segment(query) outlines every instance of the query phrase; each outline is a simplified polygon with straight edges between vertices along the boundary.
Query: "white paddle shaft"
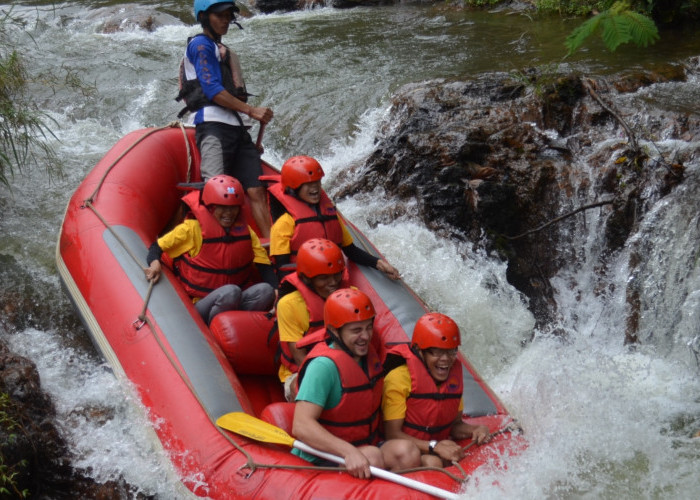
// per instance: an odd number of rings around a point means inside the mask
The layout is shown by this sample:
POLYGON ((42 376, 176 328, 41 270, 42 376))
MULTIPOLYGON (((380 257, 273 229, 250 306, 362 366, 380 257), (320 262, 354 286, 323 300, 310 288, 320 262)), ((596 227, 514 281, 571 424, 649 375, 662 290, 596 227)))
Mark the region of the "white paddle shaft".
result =
MULTIPOLYGON (((409 478, 370 465, 370 471, 373 476, 380 478, 418 490, 444 499, 455 500, 459 499, 458 495, 452 492, 409 478)), ((292 447, 336 463, 344 465, 344 459, 335 455, 318 450, 302 442, 295 440, 292 447)))

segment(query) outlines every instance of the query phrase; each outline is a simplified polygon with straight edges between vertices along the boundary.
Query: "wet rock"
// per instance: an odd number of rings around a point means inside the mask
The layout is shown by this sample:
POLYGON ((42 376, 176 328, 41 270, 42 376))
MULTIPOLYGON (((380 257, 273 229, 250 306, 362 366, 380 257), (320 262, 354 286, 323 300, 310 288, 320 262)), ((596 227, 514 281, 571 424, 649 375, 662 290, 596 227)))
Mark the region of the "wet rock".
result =
POLYGON ((98 9, 91 11, 87 18, 101 19, 105 19, 101 29, 101 33, 113 33, 127 31, 142 30, 151 32, 160 27, 170 25, 183 25, 182 21, 172 15, 157 11, 152 8, 131 5, 127 6, 111 7, 98 9))
POLYGON ((45 330, 56 328, 78 334, 82 333, 82 328, 67 298, 62 296, 57 300, 51 287, 43 287, 16 258, 10 255, 0 254, 0 302, 0 317, 15 329, 35 328, 45 330))
MULTIPOLYGON (((397 93, 375 150, 362 168, 365 177, 333 194, 338 197, 379 186, 396 198, 417 201, 418 214, 429 227, 484 247, 508 262, 507 279, 527 296, 540 328, 549 326, 558 314, 550 280, 563 266, 575 261, 578 251, 572 244, 574 235, 585 226, 585 210, 594 209, 606 214, 604 256, 621 249, 647 210, 682 181, 684 159, 666 158, 641 145, 650 129, 666 139, 697 137, 700 118, 689 113, 659 106, 658 101, 643 93, 630 99, 618 90, 640 89, 661 81, 684 81, 687 67, 696 65, 692 60, 686 65, 668 65, 652 73, 627 74, 593 80, 574 74, 553 77, 530 69, 517 81, 503 73, 486 74, 465 82, 432 81, 406 85, 397 93)), ((630 316, 625 341, 634 342, 639 321, 630 316)), ((632 288, 627 294, 631 307, 638 301, 632 288)))
MULTIPOLYGON (((56 412, 50 397, 42 390, 39 375, 33 363, 28 359, 11 352, 5 342, 0 339, 0 455, 4 469, 3 476, 8 479, 2 485, 10 494, 1 498, 83 498, 102 499, 125 498, 146 498, 122 479, 101 484, 94 481, 87 472, 72 467, 70 463, 71 457, 68 447, 54 423, 56 412)), ((7 331, 0 324, 0 334, 7 331)))
POLYGON ((391 0, 331 0, 331 5, 336 8, 349 8, 361 6, 388 5, 396 3, 395 1, 391 0))
POLYGON ((639 88, 656 83, 660 83, 674 81, 686 81, 686 76, 685 69, 682 65, 674 64, 659 65, 655 70, 640 71, 623 75, 614 82, 615 88, 620 92, 636 92, 639 88))
MULTIPOLYGON (((279 11, 287 11, 296 10, 300 8, 304 8, 306 2, 299 2, 296 0, 255 0, 254 6, 261 12, 268 13, 279 11)), ((309 7, 314 6, 310 2, 309 7)))
MULTIPOLYGON (((48 288, 31 285, 35 282, 13 256, 0 255, 0 303, 3 307, 0 311, 0 455, 5 471, 4 476, 13 480, 0 485, 10 492, 9 497, 0 494, 2 498, 96 498, 145 498, 137 490, 120 479, 102 484, 95 482, 88 472, 71 466, 72 457, 67 445, 55 423, 56 412, 51 398, 43 391, 39 374, 34 364, 28 359, 11 352, 3 338, 18 330, 27 328, 58 329, 66 336, 76 334, 80 337, 85 337, 69 303, 51 303, 48 288)), ((98 409, 85 409, 86 414, 93 419, 109 419, 110 415, 98 409)))

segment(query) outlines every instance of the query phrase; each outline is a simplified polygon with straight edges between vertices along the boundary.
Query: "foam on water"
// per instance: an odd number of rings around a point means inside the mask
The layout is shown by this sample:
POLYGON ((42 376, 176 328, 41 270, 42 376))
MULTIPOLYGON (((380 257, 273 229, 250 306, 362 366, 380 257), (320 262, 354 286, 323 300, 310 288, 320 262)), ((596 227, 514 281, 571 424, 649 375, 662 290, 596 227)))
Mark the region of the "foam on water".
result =
POLYGON ((94 355, 66 345, 55 332, 27 329, 9 337, 11 348, 19 354, 33 360, 40 374, 42 387, 50 394, 56 408, 58 425, 71 448, 74 465, 85 469, 98 483, 122 478, 148 496, 156 494, 161 498, 178 498, 180 487, 176 473, 159 443, 153 442, 145 409, 135 397, 127 382, 117 380, 107 365, 94 355))
MULTIPOLYGON (((643 302, 642 328, 644 345, 632 351, 624 347, 625 286, 629 279, 627 250, 610 263, 604 294, 593 293, 601 284, 596 276, 598 220, 591 218, 581 243, 578 264, 562 271, 553 281, 560 312, 563 338, 533 331, 534 321, 521 294, 506 282, 506 264, 470 246, 433 234, 412 216, 412 202, 394 200, 377 190, 340 201, 340 210, 366 234, 430 307, 454 317, 463 331, 463 351, 523 427, 531 445, 520 455, 506 459, 508 471, 486 467, 475 474, 465 487, 465 498, 682 498, 696 498, 700 463, 700 440, 689 437, 700 428, 700 377, 690 346, 699 343, 700 272, 697 265, 698 217, 691 204, 658 202, 636 235, 646 256, 642 276, 643 302), (394 219, 395 208, 406 214, 394 219), (534 333, 534 342, 522 344, 534 333)), ((52 246, 69 193, 100 156, 125 133, 144 126, 160 126, 172 118, 174 86, 174 62, 180 58, 185 37, 196 31, 192 26, 165 26, 154 34, 138 31, 109 35, 96 34, 98 19, 74 21, 67 29, 63 15, 80 19, 79 7, 64 4, 35 36, 62 45, 61 59, 87 72, 95 61, 85 60, 85 49, 104 62, 98 102, 66 102, 65 108, 50 107, 51 116, 63 125, 57 130, 60 152, 69 159, 67 176, 51 188, 51 204, 32 195, 37 177, 18 180, 19 203, 9 208, 2 228, 12 239, 0 246, 1 251, 17 255, 27 267, 43 261, 44 282, 55 284, 52 246), (166 63, 152 68, 138 58, 143 52, 166 63), (32 203, 44 210, 44 220, 31 213, 32 203), (120 72, 139 73, 138 78, 119 79, 120 72), (121 54, 124 44, 133 44, 132 52, 121 54), (30 219, 36 226, 31 232, 23 228, 30 219), (14 246, 30 247, 28 253, 14 246)), ((116 380, 92 351, 68 344, 57 332, 28 329, 9 336, 12 348, 36 362, 44 387, 56 402, 59 424, 76 455, 76 465, 89 468, 98 481, 121 476, 145 493, 160 498, 179 498, 170 460, 151 441, 146 414, 129 387, 116 380)), ((371 151, 386 111, 385 104, 365 110, 346 137, 339 134, 317 155, 327 173, 324 183, 331 193, 348 181, 348 167, 359 165, 371 151)), ((236 38, 246 48, 267 23, 293 23, 307 16, 320 23, 327 17, 352 15, 328 10, 255 17, 236 38)), ((304 138, 292 143, 273 138, 285 134, 282 120, 272 137, 264 158, 277 166, 293 154, 316 153, 297 149, 304 138)), ((698 200, 698 192, 683 184, 676 195, 698 200)), ((668 141, 669 150, 698 146, 668 141)))
MULTIPOLYGON (((697 249, 697 212, 680 216, 690 208, 680 202, 660 202, 645 222, 638 237, 654 240, 645 290, 665 285, 665 292, 675 297, 667 303, 671 317, 682 311, 671 356, 666 341, 629 350, 623 344, 626 310, 624 287, 629 275, 627 251, 614 260, 613 271, 604 279, 617 293, 593 293, 599 280, 592 267, 599 257, 597 241, 601 222, 590 215, 581 237, 579 258, 586 266, 572 265, 552 280, 565 338, 535 331, 535 340, 522 349, 519 343, 533 332, 534 321, 519 294, 505 280, 505 264, 459 243, 438 236, 407 216, 388 224, 376 224, 375 217, 400 203, 377 190, 339 203, 343 214, 359 226, 402 273, 405 280, 434 308, 454 317, 463 331, 463 350, 524 428, 531 446, 521 455, 506 459, 507 472, 486 467, 473 476, 465 488, 465 498, 693 498, 700 461, 700 439, 690 437, 700 426, 700 378, 687 346, 698 333, 697 305, 700 298, 697 264, 687 276, 687 260, 697 249), (682 284, 666 283, 667 261, 673 262, 673 273, 682 284), (658 257, 670 253, 666 260, 658 257)), ((651 330, 663 326, 651 314, 664 315, 654 307, 645 317, 651 330)), ((694 196, 691 180, 675 196, 694 196)))

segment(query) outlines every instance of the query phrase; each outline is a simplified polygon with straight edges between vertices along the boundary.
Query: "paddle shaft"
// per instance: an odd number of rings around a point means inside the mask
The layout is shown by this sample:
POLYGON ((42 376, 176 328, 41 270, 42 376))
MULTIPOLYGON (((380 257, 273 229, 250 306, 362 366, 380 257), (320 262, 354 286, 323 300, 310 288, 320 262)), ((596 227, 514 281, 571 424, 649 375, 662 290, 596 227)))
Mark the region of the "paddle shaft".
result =
MULTIPOLYGON (((370 465, 370 471, 373 476, 412 488, 435 496, 441 498, 452 500, 456 500, 460 497, 452 492, 418 481, 370 465)), ((343 458, 318 450, 295 439, 293 447, 303 451, 336 463, 341 464, 345 463, 343 458)))
POLYGON ((267 124, 261 122, 256 142, 256 148, 260 149, 261 148, 264 131, 267 124))

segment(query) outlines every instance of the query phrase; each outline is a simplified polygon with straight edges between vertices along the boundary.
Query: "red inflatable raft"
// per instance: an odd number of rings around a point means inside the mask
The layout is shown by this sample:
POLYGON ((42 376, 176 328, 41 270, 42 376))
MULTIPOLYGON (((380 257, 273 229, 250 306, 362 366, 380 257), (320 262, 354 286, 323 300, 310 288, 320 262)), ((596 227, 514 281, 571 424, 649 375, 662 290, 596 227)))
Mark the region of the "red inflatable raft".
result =
MULTIPOLYGON (((167 268, 161 281, 151 289, 143 274, 148 245, 175 223, 182 192, 176 185, 200 180, 193 128, 178 126, 134 131, 120 140, 86 177, 69 201, 58 242, 56 259, 60 276, 87 330, 117 376, 126 379, 135 388, 153 423, 153 436, 167 452, 184 485, 183 496, 251 499, 309 498, 341 499, 431 498, 428 494, 382 479, 360 480, 339 472, 281 467, 310 465, 290 453, 286 447, 256 441, 217 427, 216 419, 231 412, 242 412, 263 419, 290 433, 293 406, 284 402, 274 360, 277 338, 272 332, 274 319, 263 313, 235 312, 220 314, 208 329, 175 278, 167 268)), ((464 419, 470 422, 486 424, 492 432, 500 431, 488 445, 470 447, 460 464, 446 469, 449 474, 433 470, 409 472, 405 477, 457 493, 462 479, 484 463, 494 463, 523 447, 525 441, 515 433, 502 432, 512 420, 503 406, 460 353, 465 373, 464 419)), ((417 318, 427 310, 423 302, 402 282, 389 281, 379 271, 349 263, 351 282, 370 296, 377 310, 376 327, 383 345, 407 341, 417 318)), ((379 256, 378 252, 353 225, 346 221, 357 245, 379 256)), ((264 164, 266 175, 278 172, 264 164)))

